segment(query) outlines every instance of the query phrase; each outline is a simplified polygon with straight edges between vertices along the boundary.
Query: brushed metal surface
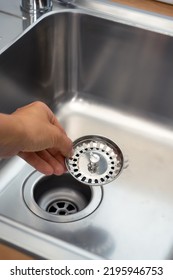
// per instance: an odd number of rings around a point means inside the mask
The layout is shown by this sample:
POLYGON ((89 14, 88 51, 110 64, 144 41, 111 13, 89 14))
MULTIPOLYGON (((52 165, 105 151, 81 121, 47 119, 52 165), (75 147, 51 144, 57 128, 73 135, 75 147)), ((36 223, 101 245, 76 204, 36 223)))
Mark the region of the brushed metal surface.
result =
POLYGON ((85 135, 92 134, 103 135, 116 143, 127 157, 129 166, 125 169, 118 179, 103 188, 103 199, 98 209, 84 219, 73 222, 58 224, 44 220, 33 214, 26 206, 22 194, 22 185, 33 169, 28 165, 18 166, 18 172, 14 175, 14 169, 19 165, 15 160, 11 163, 8 172, 3 172, 4 164, 1 168, 2 174, 1 180, 7 182, 0 195, 0 214, 37 231, 62 240, 103 258, 110 259, 163 259, 172 258, 173 230, 172 224, 173 220, 173 167, 172 162, 173 146, 172 111, 173 97, 172 93, 173 83, 172 75, 173 69, 173 64, 171 60, 173 45, 173 37, 171 36, 116 22, 116 21, 75 10, 65 12, 55 13, 42 19, 30 29, 10 47, 0 55, 0 82, 1 86, 0 99, 0 112, 9 113, 19 107, 35 100, 41 100, 47 103, 53 110, 69 135, 74 140, 85 135), (11 173, 13 169, 13 174, 9 180, 5 180, 11 173))

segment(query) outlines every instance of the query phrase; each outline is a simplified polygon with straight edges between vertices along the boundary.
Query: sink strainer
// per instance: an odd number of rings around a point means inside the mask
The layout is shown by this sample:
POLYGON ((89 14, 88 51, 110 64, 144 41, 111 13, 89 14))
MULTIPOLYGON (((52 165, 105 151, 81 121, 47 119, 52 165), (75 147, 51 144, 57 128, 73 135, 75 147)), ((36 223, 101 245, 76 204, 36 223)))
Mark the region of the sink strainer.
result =
POLYGON ((122 169, 123 165, 123 156, 121 151, 119 147, 113 142, 105 137, 93 135, 88 135, 90 136, 85 136, 80 138, 75 141, 73 146, 74 150, 73 158, 66 159, 66 165, 68 170, 73 177, 79 181, 89 185, 103 185, 109 183, 115 179, 119 174, 122 169))

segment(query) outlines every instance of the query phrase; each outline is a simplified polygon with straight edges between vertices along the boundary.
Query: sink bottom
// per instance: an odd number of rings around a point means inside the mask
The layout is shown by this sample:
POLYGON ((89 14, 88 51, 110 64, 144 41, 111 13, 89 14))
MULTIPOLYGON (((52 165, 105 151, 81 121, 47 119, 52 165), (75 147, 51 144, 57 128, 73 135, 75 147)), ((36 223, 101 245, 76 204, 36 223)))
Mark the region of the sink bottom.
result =
POLYGON ((111 108, 110 104, 107 105, 100 100, 89 98, 82 94, 76 96, 60 105, 57 111, 57 117, 62 123, 70 137, 74 140, 79 137, 89 134, 94 134, 101 135, 110 139, 116 143, 120 148, 125 156, 126 165, 120 177, 113 182, 104 186, 104 198, 102 204, 97 213, 98 215, 94 224, 107 230, 113 239, 115 247, 114 251, 110 254, 111 258, 132 258, 137 259, 144 258, 148 259, 157 258, 168 258, 172 247, 173 239, 173 230, 171 225, 173 218, 173 196, 172 179, 173 169, 172 165, 173 143, 173 137, 172 128, 160 122, 133 113, 121 109, 111 108))
MULTIPOLYGON (((51 197, 52 188, 49 181, 48 188, 45 177, 37 172, 33 172, 33 168, 27 165, 9 183, 1 194, 0 213, 20 223, 56 238, 60 239, 94 254, 107 259, 172 259, 173 229, 172 225, 173 217, 173 196, 172 179, 173 169, 172 165, 173 143, 173 137, 171 129, 158 123, 149 121, 127 111, 112 109, 110 105, 106 105, 99 100, 93 100, 81 94, 65 100, 57 100, 57 105, 54 110, 57 117, 64 127, 70 137, 74 140, 84 135, 95 134, 104 136, 115 142, 121 149, 125 158, 125 168, 117 179, 101 188, 97 186, 92 189, 84 189, 89 186, 82 186, 83 190, 81 191, 77 181, 68 174, 62 187, 68 187, 68 193, 71 187, 80 193, 76 201, 71 201, 74 211, 79 197, 83 199, 81 211, 67 216, 62 211, 58 217, 52 213, 47 213, 48 208, 51 211, 54 202, 51 197), (97 199, 91 211, 87 210, 95 195, 97 199), (27 190, 27 196, 24 192, 25 204, 23 198, 23 185, 27 190), (34 194, 31 200, 33 187, 36 186, 34 194), (28 195, 30 200, 25 201, 28 195), (49 194, 47 197, 46 190, 49 194)), ((56 176, 58 186, 62 185, 61 178, 56 176)))

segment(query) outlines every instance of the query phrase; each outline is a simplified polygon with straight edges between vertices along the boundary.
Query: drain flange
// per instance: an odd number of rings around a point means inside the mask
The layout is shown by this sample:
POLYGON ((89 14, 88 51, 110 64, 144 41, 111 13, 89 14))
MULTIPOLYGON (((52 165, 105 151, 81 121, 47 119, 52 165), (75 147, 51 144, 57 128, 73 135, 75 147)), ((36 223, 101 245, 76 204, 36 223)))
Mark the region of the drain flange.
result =
POLYGON ((72 158, 66 159, 66 165, 69 172, 75 179, 88 185, 103 185, 109 183, 115 179, 120 173, 123 167, 123 155, 119 147, 113 142, 107 138, 100 136, 92 135, 88 135, 90 136, 85 136, 78 139, 73 143, 74 153, 72 158))

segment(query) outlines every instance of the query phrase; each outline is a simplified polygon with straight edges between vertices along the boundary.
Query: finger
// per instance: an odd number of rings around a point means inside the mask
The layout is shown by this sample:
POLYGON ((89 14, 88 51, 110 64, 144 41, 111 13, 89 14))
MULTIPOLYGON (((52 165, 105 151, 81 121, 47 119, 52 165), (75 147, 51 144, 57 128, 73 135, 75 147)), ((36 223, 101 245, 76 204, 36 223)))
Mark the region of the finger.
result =
POLYGON ((62 155, 57 149, 53 148, 52 149, 48 149, 48 151, 59 163, 60 161, 60 163, 63 167, 66 172, 67 170, 65 163, 65 159, 63 155, 62 157, 62 155))
POLYGON ((57 127, 61 132, 62 133, 66 135, 66 132, 65 131, 59 122, 52 110, 45 104, 42 105, 45 107, 45 108, 47 112, 49 121, 50 121, 50 123, 57 127))
POLYGON ((54 171, 54 174, 58 175, 62 175, 62 174, 67 171, 66 170, 63 162, 61 161, 63 160, 59 160, 59 157, 55 158, 48 150, 43 150, 45 151, 41 151, 37 152, 37 155, 42 159, 48 163, 50 165, 51 165, 54 171))
POLYGON ((59 129, 63 134, 67 136, 67 135, 64 129, 61 125, 57 119, 55 115, 53 115, 52 124, 58 128, 59 128, 59 129))
POLYGON ((56 133, 55 143, 55 147, 58 147, 60 152, 66 157, 71 157, 73 153, 72 150, 73 144, 71 140, 72 139, 69 139, 66 133, 66 132, 60 124, 53 112, 47 106, 47 110, 49 117, 50 122, 51 122, 56 133))
POLYGON ((71 157, 73 149, 73 144, 70 138, 68 138, 65 134, 60 132, 61 131, 58 131, 57 127, 54 126, 54 148, 55 148, 60 151, 61 154, 65 157, 71 157))
POLYGON ((19 156, 27 162, 37 170, 42 173, 46 175, 52 175, 54 172, 54 170, 50 164, 40 157, 36 153, 32 152, 19 152, 18 156, 19 156))

